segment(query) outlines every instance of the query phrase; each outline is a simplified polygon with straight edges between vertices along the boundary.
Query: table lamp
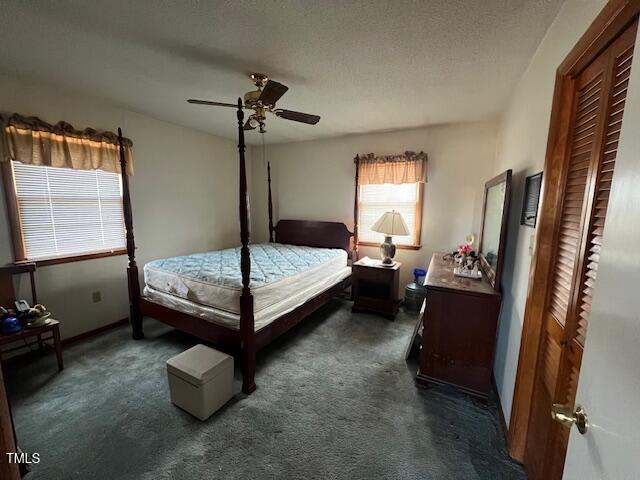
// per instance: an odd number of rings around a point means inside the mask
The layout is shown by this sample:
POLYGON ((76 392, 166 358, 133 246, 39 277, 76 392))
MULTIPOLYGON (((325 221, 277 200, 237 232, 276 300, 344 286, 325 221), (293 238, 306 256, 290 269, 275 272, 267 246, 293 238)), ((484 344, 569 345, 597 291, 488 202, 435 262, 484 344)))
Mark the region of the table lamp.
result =
POLYGON ((390 266, 394 264, 393 258, 396 252, 396 247, 392 242, 392 235, 406 236, 410 233, 406 224, 400 213, 395 211, 387 211, 377 220, 371 228, 371 230, 385 235, 384 241, 380 246, 380 251, 383 265, 390 266))

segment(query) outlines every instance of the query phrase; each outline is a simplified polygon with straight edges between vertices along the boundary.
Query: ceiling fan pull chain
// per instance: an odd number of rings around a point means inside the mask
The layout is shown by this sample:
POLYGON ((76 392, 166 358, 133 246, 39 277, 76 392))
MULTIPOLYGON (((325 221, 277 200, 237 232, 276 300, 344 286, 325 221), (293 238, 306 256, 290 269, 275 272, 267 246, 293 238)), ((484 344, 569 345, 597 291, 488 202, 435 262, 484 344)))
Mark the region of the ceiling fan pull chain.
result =
POLYGON ((261 131, 262 145, 262 151, 263 167, 266 167, 266 163, 265 158, 266 158, 265 149, 264 130, 261 131))

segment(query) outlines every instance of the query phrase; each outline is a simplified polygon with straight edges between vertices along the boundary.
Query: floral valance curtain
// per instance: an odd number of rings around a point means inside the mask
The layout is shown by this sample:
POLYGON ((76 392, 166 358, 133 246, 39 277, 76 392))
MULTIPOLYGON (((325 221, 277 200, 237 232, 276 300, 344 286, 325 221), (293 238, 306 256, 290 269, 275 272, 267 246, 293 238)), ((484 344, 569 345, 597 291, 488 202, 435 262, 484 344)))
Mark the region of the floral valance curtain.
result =
MULTIPOLYGON (((70 124, 61 121, 53 126, 36 117, 24 117, 16 113, 10 116, 0 115, 0 162, 16 161, 27 164, 67 168, 82 170, 101 170, 114 173, 120 173, 120 160, 117 134, 107 131, 101 132, 88 128, 79 132, 70 124)), ((127 164, 127 175, 133 175, 132 142, 128 139, 124 139, 127 164)))
POLYGON ((356 157, 358 168, 358 181, 360 185, 373 184, 383 184, 426 183, 427 179, 427 154, 423 152, 417 153, 408 151, 401 155, 377 156, 372 153, 356 157))

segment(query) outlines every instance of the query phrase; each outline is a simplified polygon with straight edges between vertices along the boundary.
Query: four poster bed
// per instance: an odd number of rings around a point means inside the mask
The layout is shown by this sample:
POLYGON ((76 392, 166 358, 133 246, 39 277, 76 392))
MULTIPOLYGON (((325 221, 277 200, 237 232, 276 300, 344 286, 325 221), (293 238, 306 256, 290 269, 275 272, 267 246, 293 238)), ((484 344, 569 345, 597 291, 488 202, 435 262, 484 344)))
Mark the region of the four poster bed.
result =
MULTIPOLYGON (((268 187, 269 243, 254 245, 250 248, 250 227, 246 173, 242 102, 239 98, 237 116, 238 124, 240 177, 239 206, 241 247, 154 261, 144 267, 145 288, 141 294, 136 260, 131 202, 122 132, 118 129, 128 261, 127 274, 133 339, 144 339, 142 320, 147 315, 177 329, 240 354, 242 365, 242 391, 248 395, 255 390, 256 351, 287 331, 348 287, 351 281, 350 255, 355 252, 357 227, 351 233, 344 223, 294 220, 280 220, 274 228, 273 221, 270 166, 268 166, 268 187)), ((354 206, 354 222, 357 226, 357 201, 354 206)))

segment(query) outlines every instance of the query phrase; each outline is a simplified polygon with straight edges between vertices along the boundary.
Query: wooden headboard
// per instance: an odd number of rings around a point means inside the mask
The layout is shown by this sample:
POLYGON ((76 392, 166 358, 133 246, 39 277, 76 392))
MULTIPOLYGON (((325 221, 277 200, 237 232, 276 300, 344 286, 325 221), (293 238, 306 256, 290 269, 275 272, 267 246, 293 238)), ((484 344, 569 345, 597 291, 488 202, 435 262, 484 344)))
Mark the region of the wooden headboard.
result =
POLYGON ((339 248, 344 250, 349 254, 351 251, 351 241, 353 234, 349 230, 344 223, 336 222, 296 220, 280 220, 274 229, 275 233, 275 241, 279 243, 326 248, 339 248))

